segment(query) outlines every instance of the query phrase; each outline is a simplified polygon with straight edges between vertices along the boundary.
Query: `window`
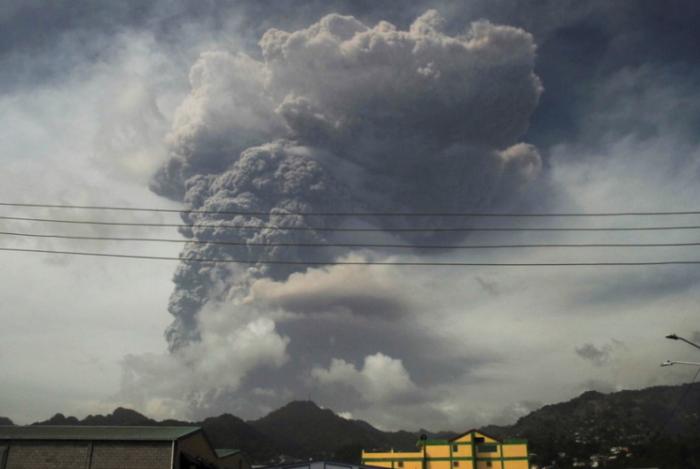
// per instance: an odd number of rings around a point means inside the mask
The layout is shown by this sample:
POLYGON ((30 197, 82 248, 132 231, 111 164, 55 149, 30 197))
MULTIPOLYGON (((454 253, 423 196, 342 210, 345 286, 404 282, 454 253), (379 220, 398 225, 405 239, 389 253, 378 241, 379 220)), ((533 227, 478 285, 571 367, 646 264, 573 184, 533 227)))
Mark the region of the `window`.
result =
POLYGON ((491 461, 487 461, 486 464, 487 467, 492 467, 492 463, 491 461))
POLYGON ((453 467, 459 467, 459 461, 453 461, 453 467))
POLYGON ((493 444, 483 444, 478 446, 477 447, 477 452, 482 453, 489 453, 496 452, 497 450, 497 445, 493 444))
POLYGON ((484 443, 485 440, 484 437, 475 437, 474 439, 475 443, 484 443))
POLYGON ((403 461, 398 461, 398 466, 399 468, 403 468, 404 466, 404 465, 403 461))
POLYGON ((452 446, 452 448, 453 452, 458 452, 459 448, 460 447, 456 444, 452 446))

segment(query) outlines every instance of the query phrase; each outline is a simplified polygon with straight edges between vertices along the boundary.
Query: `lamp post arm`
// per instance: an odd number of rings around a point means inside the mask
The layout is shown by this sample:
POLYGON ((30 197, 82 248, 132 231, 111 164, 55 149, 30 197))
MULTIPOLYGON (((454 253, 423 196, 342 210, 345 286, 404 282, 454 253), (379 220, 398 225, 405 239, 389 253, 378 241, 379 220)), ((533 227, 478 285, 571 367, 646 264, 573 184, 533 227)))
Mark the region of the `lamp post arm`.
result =
POLYGON ((660 365, 663 367, 670 366, 678 364, 683 365, 695 366, 700 367, 700 362, 679 361, 677 361, 667 360, 660 365))
POLYGON ((698 349, 700 349, 700 345, 697 344, 689 340, 679 336, 674 333, 666 336, 667 339, 678 340, 680 340, 698 349))
POLYGON ((678 337, 678 339, 698 349, 700 349, 700 345, 697 344, 691 341, 681 337, 678 337))

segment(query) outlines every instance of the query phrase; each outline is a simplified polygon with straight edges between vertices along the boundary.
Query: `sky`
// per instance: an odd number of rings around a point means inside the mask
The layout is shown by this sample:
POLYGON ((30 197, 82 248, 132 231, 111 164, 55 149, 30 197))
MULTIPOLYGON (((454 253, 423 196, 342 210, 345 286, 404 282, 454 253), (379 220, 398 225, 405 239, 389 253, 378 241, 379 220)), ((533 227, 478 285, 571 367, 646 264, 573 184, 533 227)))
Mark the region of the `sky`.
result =
POLYGON ((224 264, 87 257, 19 252, 0 252, 0 413, 21 424, 41 420, 59 412, 80 417, 127 406, 154 418, 196 419, 228 412, 251 420, 295 399, 306 399, 385 429, 460 430, 486 424, 507 424, 543 405, 570 399, 588 390, 605 392, 687 382, 689 369, 657 366, 665 359, 698 360, 694 350, 663 338, 670 332, 698 339, 699 266, 517 267, 389 266, 363 263, 533 263, 679 260, 700 259, 696 247, 463 250, 410 248, 423 244, 686 243, 697 241, 695 231, 631 232, 430 232, 451 227, 611 227, 697 224, 697 216, 491 219, 346 215, 352 213, 697 211, 700 192, 700 57, 697 48, 700 7, 691 2, 524 1, 498 0, 390 2, 386 1, 56 1, 8 1, 0 6, 0 202, 147 207, 203 211, 195 213, 106 212, 3 206, 0 215, 189 225, 182 227, 72 225, 0 220, 0 231, 45 234, 166 238, 183 242, 171 243, 35 239, 0 234, 0 247, 172 257, 293 261, 299 264, 224 264), (409 248, 347 247, 337 244, 403 245, 409 248), (230 230, 225 224, 253 225, 255 230, 230 230), (331 260, 338 266, 302 265, 331 260), (234 241, 237 245, 205 244, 211 241, 234 241), (299 212, 346 214, 300 216, 299 212))

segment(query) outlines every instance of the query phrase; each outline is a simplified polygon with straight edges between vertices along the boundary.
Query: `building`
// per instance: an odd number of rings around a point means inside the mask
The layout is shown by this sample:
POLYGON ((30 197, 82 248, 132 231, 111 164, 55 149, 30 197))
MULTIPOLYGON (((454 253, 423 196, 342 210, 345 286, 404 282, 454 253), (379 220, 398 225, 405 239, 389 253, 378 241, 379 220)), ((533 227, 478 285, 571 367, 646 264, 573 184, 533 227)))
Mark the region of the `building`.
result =
POLYGON ((371 466, 359 465, 333 461, 319 460, 321 461, 305 461, 284 463, 261 467, 255 469, 377 469, 371 466))
POLYGON ((529 468, 527 441, 519 439, 512 439, 500 440, 475 430, 471 430, 450 440, 421 439, 418 443, 418 452, 374 452, 362 451, 362 463, 367 465, 390 469, 525 469, 529 468))
POLYGON ((250 469, 250 463, 240 451, 229 449, 214 449, 200 427, 170 426, 136 427, 122 426, 0 426, 0 469, 250 469))

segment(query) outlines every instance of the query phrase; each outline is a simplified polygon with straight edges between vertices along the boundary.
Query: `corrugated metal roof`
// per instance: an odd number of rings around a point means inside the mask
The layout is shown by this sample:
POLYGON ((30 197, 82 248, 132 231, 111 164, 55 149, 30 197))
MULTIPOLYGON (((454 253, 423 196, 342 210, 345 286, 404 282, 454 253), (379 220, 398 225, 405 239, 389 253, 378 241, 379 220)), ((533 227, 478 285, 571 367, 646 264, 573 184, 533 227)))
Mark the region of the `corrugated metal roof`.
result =
POLYGON ((184 426, 91 426, 0 426, 0 440, 109 440, 132 441, 174 441, 200 430, 200 427, 184 426))
POLYGON ((236 454, 240 452, 240 450, 236 449, 226 449, 218 448, 214 450, 218 458, 223 458, 236 454))

